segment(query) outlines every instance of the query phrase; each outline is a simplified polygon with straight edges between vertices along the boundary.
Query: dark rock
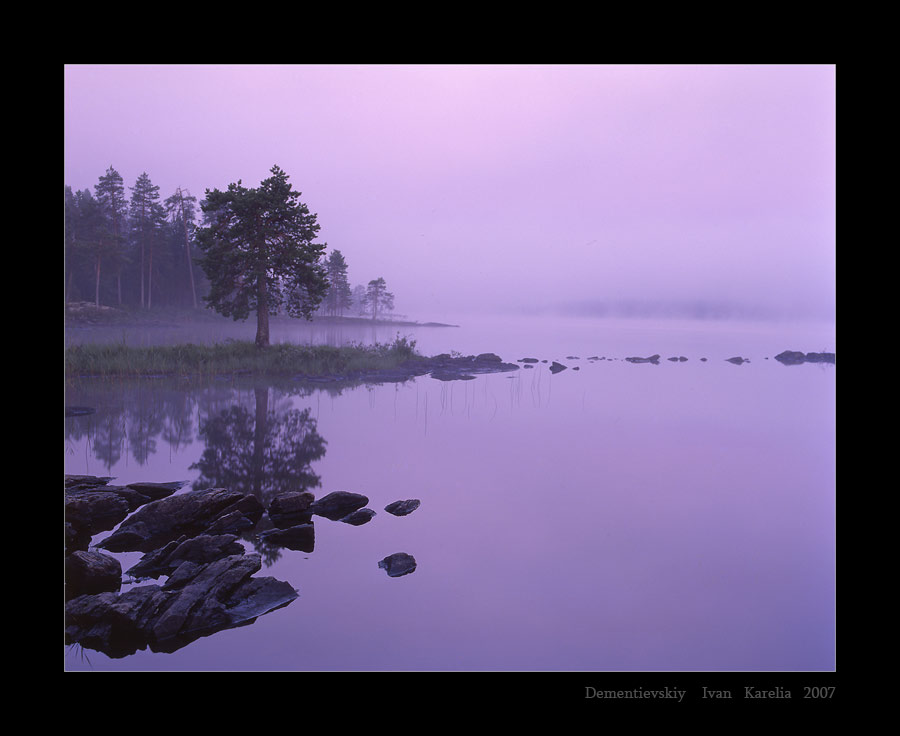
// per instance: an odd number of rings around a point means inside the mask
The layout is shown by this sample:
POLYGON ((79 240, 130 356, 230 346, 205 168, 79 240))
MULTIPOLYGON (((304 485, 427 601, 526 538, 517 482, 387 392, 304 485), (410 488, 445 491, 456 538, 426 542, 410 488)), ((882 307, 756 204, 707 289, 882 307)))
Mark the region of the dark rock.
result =
POLYGON ((538 359, 534 358, 523 358, 516 361, 519 362, 530 364, 537 363, 540 361, 538 359))
POLYGON ((707 362, 708 359, 704 357, 703 357, 699 359, 701 360, 699 361, 703 362, 707 362))
POLYGON ((580 368, 579 366, 575 366, 571 369, 574 371, 576 371, 580 370, 580 368))
POLYGON ((625 360, 632 363, 645 363, 658 364, 660 357, 658 354, 645 358, 637 357, 626 357, 625 360))
POLYGON ((346 491, 335 491, 312 503, 309 510, 315 514, 336 521, 361 508, 368 504, 369 499, 364 495, 346 491))
POLYGON ((315 531, 313 522, 307 522, 286 528, 267 530, 258 534, 258 538, 267 546, 286 548, 295 551, 310 553, 314 551, 315 543, 315 531))
POLYGON ((554 374, 563 371, 568 367, 555 361, 551 365, 549 369, 554 374))
POLYGON ((212 535, 205 534, 194 537, 184 536, 144 555, 139 562, 127 571, 133 578, 156 578, 162 575, 170 575, 184 560, 197 564, 206 564, 228 556, 244 554, 244 547, 237 541, 237 536, 233 534, 212 535))
POLYGON ((733 364, 740 365, 746 362, 751 362, 747 359, 737 356, 730 358, 725 362, 729 362, 733 364))
POLYGON ((341 522, 356 526, 359 526, 369 522, 376 514, 372 509, 366 508, 362 508, 347 515, 340 519, 341 522))
POLYGON ((579 356, 573 356, 569 355, 571 356, 567 356, 567 359, 572 360, 578 360, 580 359, 579 356))
POLYGON ((525 369, 533 369, 534 367, 534 366, 530 364, 526 364, 522 366, 524 370, 525 369))
POLYGON ((65 558, 65 583, 66 597, 70 599, 82 595, 91 595, 106 592, 116 592, 121 588, 122 569, 118 560, 102 553, 95 551, 87 551, 77 550, 65 558))
POLYGON ((378 563, 378 567, 384 569, 390 577, 398 577, 412 573, 416 568, 416 562, 414 557, 405 553, 395 553, 383 559, 378 563))
POLYGON ((420 503, 420 499, 409 499, 407 500, 398 500, 387 505, 384 509, 386 512, 396 516, 405 516, 411 513, 419 507, 420 503))
POLYGON ((315 495, 309 491, 285 493, 275 497, 271 502, 268 508, 268 514, 270 519, 275 526, 283 528, 293 526, 299 523, 309 521, 311 516, 310 507, 315 499, 315 495))
POLYGON ((65 406, 65 417, 72 417, 89 415, 95 413, 95 409, 91 407, 77 406, 65 406))
POLYGON ((476 356, 475 359, 476 362, 495 363, 502 363, 502 359, 495 354, 491 353, 483 353, 476 356))
POLYGON ((182 536, 193 536, 239 530, 243 531, 254 526, 262 515, 263 507, 253 494, 217 488, 188 492, 151 502, 136 511, 111 535, 98 546, 112 552, 135 551, 148 552, 182 536))
POLYGON ((139 586, 119 595, 108 593, 79 596, 67 602, 65 612, 65 639, 68 644, 77 644, 103 652, 114 659, 148 647, 155 652, 172 652, 202 636, 249 622, 259 616, 290 603, 298 594, 289 584, 270 578, 252 578, 261 567, 261 557, 255 554, 231 556, 203 565, 185 561, 177 568, 164 586, 155 585, 139 586))

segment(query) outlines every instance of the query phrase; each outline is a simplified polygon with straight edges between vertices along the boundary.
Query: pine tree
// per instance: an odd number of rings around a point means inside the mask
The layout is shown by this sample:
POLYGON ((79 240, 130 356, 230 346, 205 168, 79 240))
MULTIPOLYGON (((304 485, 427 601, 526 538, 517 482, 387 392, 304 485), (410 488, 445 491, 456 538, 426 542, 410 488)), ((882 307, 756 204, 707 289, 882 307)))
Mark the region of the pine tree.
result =
POLYGON ((127 208, 123 178, 114 168, 110 166, 94 188, 96 199, 106 220, 112 244, 109 255, 116 272, 117 295, 118 305, 122 305, 122 272, 125 262, 125 229, 127 214, 127 208))
POLYGON ((347 264, 340 250, 333 250, 325 263, 329 284, 329 288, 326 300, 328 311, 331 315, 342 315, 344 309, 349 309, 352 303, 352 296, 347 274, 347 264))
POLYGON ((141 307, 150 308, 152 301, 153 249, 159 238, 161 225, 164 220, 164 211, 159 202, 159 187, 153 184, 145 171, 138 178, 134 187, 131 187, 132 195, 130 205, 130 212, 133 238, 136 246, 140 253, 140 299, 141 307))
POLYGON ((269 315, 276 313, 283 304, 291 316, 309 319, 327 292, 328 280, 321 259, 327 245, 313 242, 320 228, 316 217, 299 199, 301 193, 293 190, 285 172, 275 165, 271 170, 272 176, 262 181, 258 189, 243 188, 241 181, 229 184, 227 191, 208 190, 201 206, 208 224, 197 231, 197 239, 203 254, 200 263, 210 282, 207 304, 220 313, 236 320, 246 319, 254 309, 257 316, 256 345, 261 348, 269 345, 269 315))
POLYGON ((371 280, 368 284, 365 299, 367 305, 371 308, 373 321, 376 321, 379 310, 387 311, 394 309, 394 295, 386 290, 386 284, 384 278, 380 277, 377 279, 371 280))

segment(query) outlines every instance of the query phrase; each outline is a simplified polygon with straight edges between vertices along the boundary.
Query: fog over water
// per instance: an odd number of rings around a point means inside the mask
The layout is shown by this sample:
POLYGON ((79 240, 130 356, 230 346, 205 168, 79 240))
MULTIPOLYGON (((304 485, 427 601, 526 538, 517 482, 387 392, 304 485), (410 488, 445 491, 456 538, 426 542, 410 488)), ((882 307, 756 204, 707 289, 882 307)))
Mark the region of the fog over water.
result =
POLYGON ((65 66, 65 183, 76 189, 92 188, 110 165, 131 185, 145 171, 166 198, 180 185, 201 199, 207 189, 257 185, 277 163, 323 225, 319 239, 346 256, 351 284, 383 276, 396 297, 396 311, 421 319, 446 319, 463 311, 625 311, 649 302, 655 313, 771 317, 832 317, 835 305, 835 67, 828 65, 250 65, 73 65, 65 66))

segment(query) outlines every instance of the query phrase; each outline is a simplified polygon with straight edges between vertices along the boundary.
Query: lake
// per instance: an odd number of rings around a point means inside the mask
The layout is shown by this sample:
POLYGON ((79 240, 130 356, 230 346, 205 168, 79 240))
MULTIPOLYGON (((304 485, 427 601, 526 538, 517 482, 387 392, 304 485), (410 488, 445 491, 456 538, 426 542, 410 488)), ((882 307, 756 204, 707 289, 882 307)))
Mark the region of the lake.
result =
MULTIPOLYGON (((78 381, 66 387, 66 404, 92 406, 96 413, 64 419, 65 473, 113 476, 116 483, 183 480, 196 487, 230 487, 254 492, 265 502, 287 490, 352 491, 366 495, 377 516, 361 527, 316 517, 314 551, 266 550, 261 574, 287 581, 300 593, 295 601, 246 625, 201 638, 170 654, 145 650, 117 659, 77 646, 66 647, 65 669, 165 671, 832 671, 835 666, 836 367, 832 364, 783 365, 773 357, 784 350, 835 352, 835 329, 830 324, 496 317, 452 320, 460 327, 371 328, 273 327, 272 340, 334 343, 389 341, 398 333, 412 337, 423 354, 493 352, 509 363, 528 356, 568 366, 554 375, 545 363, 465 381, 441 381, 425 376, 400 384, 311 387, 288 379, 264 385, 225 377, 200 386, 160 378, 128 382, 78 381), (392 579, 377 562, 397 551, 416 557, 414 573, 392 579), (410 516, 396 517, 383 511, 388 503, 413 497, 422 503, 410 516), (659 365, 627 363, 625 357, 660 355, 659 365), (726 361, 735 355, 750 359, 739 366, 726 361)), ((162 328, 138 333, 116 330, 114 339, 140 344, 194 339, 182 331, 162 328)), ((138 561, 141 553, 121 553, 123 571, 138 561)), ((88 331, 72 331, 68 340, 93 339, 88 331)))

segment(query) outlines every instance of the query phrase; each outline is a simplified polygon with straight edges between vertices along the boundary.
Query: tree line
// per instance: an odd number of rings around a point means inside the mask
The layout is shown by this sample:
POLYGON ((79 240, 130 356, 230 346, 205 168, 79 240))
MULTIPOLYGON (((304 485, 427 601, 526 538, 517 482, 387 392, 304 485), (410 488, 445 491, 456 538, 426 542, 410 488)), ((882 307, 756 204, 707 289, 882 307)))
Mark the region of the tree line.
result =
POLYGON ((91 301, 97 306, 149 309, 160 307, 198 308, 204 306, 235 319, 245 319, 256 311, 258 326, 257 342, 267 345, 268 315, 285 314, 310 319, 314 315, 343 316, 348 314, 371 315, 374 320, 393 311, 394 297, 382 276, 351 288, 346 258, 336 248, 325 257, 326 244, 315 242, 320 225, 288 181, 288 176, 276 165, 258 188, 245 188, 239 180, 224 191, 209 189, 201 202, 182 186, 164 200, 145 171, 127 189, 121 174, 110 165, 92 190, 75 191, 65 185, 65 301, 91 301))

